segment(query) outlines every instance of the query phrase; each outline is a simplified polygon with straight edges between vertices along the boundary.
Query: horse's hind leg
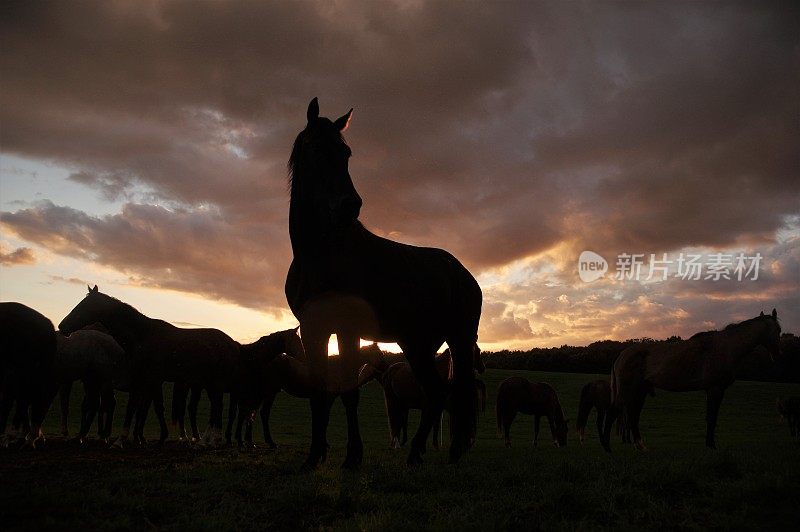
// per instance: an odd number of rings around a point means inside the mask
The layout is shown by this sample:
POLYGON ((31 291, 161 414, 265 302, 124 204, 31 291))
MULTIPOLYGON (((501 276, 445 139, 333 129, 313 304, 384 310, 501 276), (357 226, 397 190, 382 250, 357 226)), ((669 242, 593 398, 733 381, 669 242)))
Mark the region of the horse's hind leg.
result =
MULTIPOLYGON (((442 422, 444 411, 439 416, 434 422, 432 432, 432 445, 434 449, 438 451, 440 449, 442 442, 442 438, 441 434, 442 430, 442 422)), ((451 428, 452 426, 452 419, 451 421, 451 428)))
POLYGON ((346 457, 342 467, 346 469, 355 469, 359 467, 363 460, 363 444, 360 433, 358 414, 358 408, 360 393, 359 389, 357 388, 352 391, 342 394, 341 397, 346 410, 348 437, 346 457))
POLYGON ((444 404, 444 386, 436 369, 434 358, 436 354, 428 350, 408 350, 405 346, 401 346, 412 368, 414 376, 420 383, 425 393, 420 424, 416 433, 412 439, 410 452, 407 461, 409 465, 416 465, 422 463, 422 456, 425 452, 426 442, 435 422, 441 415, 444 404))
POLYGON ((536 447, 538 446, 538 437, 540 429, 540 422, 541 416, 535 414, 534 419, 534 435, 533 446, 536 447))
POLYGON ((715 438, 715 431, 719 410, 724 394, 725 389, 721 387, 707 389, 707 406, 706 419, 707 423, 706 446, 712 449, 716 449, 715 438))
POLYGON ((611 452, 610 442, 611 434, 613 429, 614 423, 620 415, 621 405, 617 404, 612 404, 607 411, 605 417, 603 430, 601 436, 601 443, 603 447, 607 452, 611 452))
POLYGON ((448 338, 448 345, 451 350, 453 369, 452 389, 451 393, 452 431, 453 436, 451 441, 449 463, 456 463, 464 452, 469 449, 471 436, 475 431, 477 420, 477 413, 475 407, 477 396, 477 388, 475 382, 474 359, 475 336, 465 341, 463 338, 448 338))
POLYGON ((182 382, 175 382, 173 385, 173 391, 171 415, 173 425, 177 430, 178 441, 183 442, 188 440, 188 436, 185 429, 185 423, 187 396, 189 392, 188 386, 182 382))
POLYGON ((630 431, 635 447, 640 450, 646 450, 643 439, 640 433, 640 417, 644 404, 646 393, 643 391, 631 401, 628 402, 625 416, 626 426, 630 431))

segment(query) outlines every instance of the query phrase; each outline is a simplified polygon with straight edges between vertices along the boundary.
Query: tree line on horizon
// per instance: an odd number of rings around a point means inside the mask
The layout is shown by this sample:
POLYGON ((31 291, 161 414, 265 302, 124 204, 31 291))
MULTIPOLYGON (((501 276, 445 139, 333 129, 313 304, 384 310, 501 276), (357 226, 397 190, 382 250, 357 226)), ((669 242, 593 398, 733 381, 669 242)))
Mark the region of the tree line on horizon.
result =
MULTIPOLYGON (((585 346, 577 346, 563 345, 559 347, 541 348, 534 348, 527 350, 503 350, 483 353, 486 368, 575 373, 609 374, 616 359, 623 350, 631 345, 645 343, 668 343, 682 340, 681 336, 672 336, 662 341, 647 337, 621 341, 611 340, 600 340, 585 346)), ((800 337, 790 333, 783 333, 780 338, 781 357, 773 362, 765 351, 755 350, 737 369, 737 379, 768 382, 791 382, 800 383, 800 337)))

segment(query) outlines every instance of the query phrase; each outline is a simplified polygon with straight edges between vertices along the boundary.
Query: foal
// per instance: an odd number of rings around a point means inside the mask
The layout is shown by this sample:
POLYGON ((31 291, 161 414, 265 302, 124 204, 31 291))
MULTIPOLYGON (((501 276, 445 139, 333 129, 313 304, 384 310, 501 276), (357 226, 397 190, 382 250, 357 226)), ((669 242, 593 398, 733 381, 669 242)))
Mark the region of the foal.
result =
POLYGON ((566 446, 568 426, 556 392, 548 383, 532 383, 522 377, 510 377, 501 383, 498 389, 496 408, 498 437, 505 435, 505 442, 507 447, 511 447, 510 428, 517 412, 534 416, 534 427, 535 431, 533 445, 537 444, 541 416, 547 417, 556 447, 566 446))

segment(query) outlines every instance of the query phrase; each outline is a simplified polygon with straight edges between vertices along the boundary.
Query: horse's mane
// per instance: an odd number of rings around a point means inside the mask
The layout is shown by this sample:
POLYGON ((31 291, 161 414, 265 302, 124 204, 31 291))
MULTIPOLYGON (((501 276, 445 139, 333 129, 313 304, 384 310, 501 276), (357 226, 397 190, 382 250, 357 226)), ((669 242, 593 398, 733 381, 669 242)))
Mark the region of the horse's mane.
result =
POLYGON ((147 317, 139 311, 133 306, 114 297, 104 293, 98 292, 99 293, 110 300, 114 303, 118 305, 118 310, 125 314, 130 314, 134 315, 138 317, 147 317))

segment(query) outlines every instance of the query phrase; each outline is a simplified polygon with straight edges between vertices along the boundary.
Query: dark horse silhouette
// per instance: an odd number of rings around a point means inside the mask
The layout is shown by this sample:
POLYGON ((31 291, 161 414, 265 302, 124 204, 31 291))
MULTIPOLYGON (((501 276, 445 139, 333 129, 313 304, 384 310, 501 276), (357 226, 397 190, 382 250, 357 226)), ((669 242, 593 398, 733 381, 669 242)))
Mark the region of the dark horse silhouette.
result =
POLYGON ((559 447, 566 446, 567 442, 568 421, 565 417, 556 392, 547 382, 533 383, 522 377, 510 377, 502 382, 498 388, 496 404, 497 428, 497 435, 505 437, 505 443, 507 447, 511 447, 510 428, 515 417, 518 412, 534 416, 534 436, 533 445, 537 446, 541 416, 547 417, 555 445, 559 447))
MULTIPOLYGON (((358 407, 358 360, 359 338, 399 344, 426 393, 428 403, 408 457, 409 464, 421 463, 426 438, 444 406, 445 384, 435 370, 434 355, 445 341, 453 353, 454 375, 452 387, 454 435, 450 449, 450 462, 456 462, 469 445, 469 436, 475 422, 474 405, 475 388, 472 356, 480 317, 482 294, 477 281, 458 260, 444 250, 406 245, 375 236, 358 221, 362 201, 354 187, 347 165, 351 152, 340 133, 348 126, 353 110, 333 122, 320 116, 316 97, 308 106, 306 127, 295 139, 289 163, 291 182, 289 232, 294 256, 285 285, 288 303, 300 323, 310 376, 318 391, 311 400, 312 440, 306 467, 315 467, 325 460, 328 447, 326 437, 330 408, 327 392, 335 392, 358 407), (327 346, 330 335, 336 333, 346 378, 335 380, 342 389, 332 389, 328 377, 327 346)), ((363 448, 356 419, 355 430, 349 429, 345 467, 356 467, 362 462, 363 448)))
POLYGON ((52 386, 51 370, 56 353, 56 333, 52 322, 38 312, 20 303, 5 302, 0 304, 0 445, 8 446, 8 438, 5 433, 11 408, 16 400, 18 417, 28 420, 28 409, 30 409, 30 429, 26 437, 32 447, 44 439, 40 429, 52 398, 49 391, 52 386))
POLYGON ((43 440, 40 427, 50 405, 51 369, 56 353, 56 335, 52 322, 47 318, 35 310, 16 302, 1 302, 0 307, 0 444, 4 446, 9 443, 5 432, 10 410, 16 400, 18 416, 27 420, 30 407, 30 431, 26 436, 32 446, 43 440))
POLYGON ((707 394, 707 419, 706 446, 715 449, 715 429, 719 410, 725 390, 734 382, 736 371, 741 359, 750 354, 758 345, 766 348, 773 360, 779 356, 781 327, 778 322, 777 312, 774 308, 771 315, 762 315, 736 324, 731 324, 723 330, 698 333, 687 340, 654 344, 636 345, 623 350, 614 363, 611 376, 612 406, 606 417, 602 441, 604 448, 610 452, 610 438, 611 428, 617 416, 624 411, 626 424, 630 429, 636 447, 643 450, 644 444, 639 429, 639 419, 646 396, 653 393, 655 388, 671 391, 694 391, 705 390, 707 394))
MULTIPOLYGON (((586 427, 591 410, 595 409, 597 413, 596 423, 600 439, 602 440, 605 419, 611 406, 611 391, 609 382, 606 380, 598 380, 587 383, 582 389, 580 397, 579 406, 576 422, 576 431, 579 435, 579 439, 581 446, 586 438, 586 427)), ((624 425, 624 415, 620 415, 617 420, 617 432, 621 436, 623 443, 630 443, 630 430, 624 425)))
MULTIPOLYGON (((68 334, 95 322, 102 323, 131 359, 130 388, 131 398, 125 420, 120 442, 127 439, 133 413, 138 415, 133 437, 142 442, 144 425, 151 401, 161 399, 162 382, 184 382, 191 386, 200 386, 206 390, 211 403, 209 428, 205 438, 209 444, 220 445, 222 438, 223 393, 232 386, 239 363, 239 344, 222 332, 211 328, 182 329, 164 321, 147 317, 128 304, 100 292, 96 285, 59 325, 59 331, 68 334)), ((156 409, 161 427, 160 442, 168 437, 162 402, 156 409)))

